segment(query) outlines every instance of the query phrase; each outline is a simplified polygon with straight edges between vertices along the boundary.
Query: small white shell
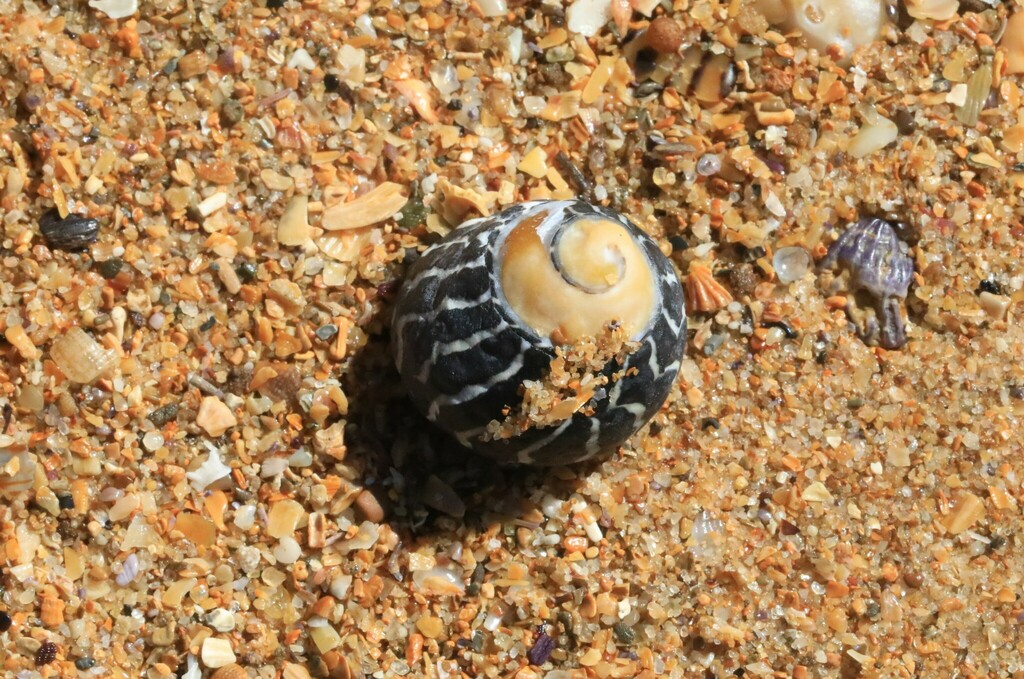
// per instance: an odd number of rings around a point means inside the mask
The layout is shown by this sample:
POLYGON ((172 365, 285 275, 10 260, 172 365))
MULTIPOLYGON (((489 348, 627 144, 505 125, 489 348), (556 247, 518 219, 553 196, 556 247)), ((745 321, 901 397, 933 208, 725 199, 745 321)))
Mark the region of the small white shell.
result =
POLYGON ((61 371, 70 381, 85 384, 90 383, 113 368, 119 359, 113 350, 105 349, 80 327, 73 327, 64 335, 53 342, 50 352, 51 357, 61 371))

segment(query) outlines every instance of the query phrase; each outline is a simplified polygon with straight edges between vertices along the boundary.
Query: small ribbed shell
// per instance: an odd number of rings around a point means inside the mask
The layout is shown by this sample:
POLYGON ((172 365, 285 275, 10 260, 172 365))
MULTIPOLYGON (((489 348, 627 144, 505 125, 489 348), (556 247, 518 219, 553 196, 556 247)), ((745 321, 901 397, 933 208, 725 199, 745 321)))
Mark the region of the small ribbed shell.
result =
POLYGON ((913 278, 913 261, 907 253, 906 248, 889 222, 879 219, 865 219, 850 225, 832 245, 822 263, 825 268, 843 268, 849 272, 851 289, 864 290, 880 300, 889 297, 905 298, 913 278))
POLYGON ((117 352, 104 348, 87 333, 79 327, 72 327, 67 333, 53 341, 50 350, 50 356, 59 369, 70 381, 83 384, 89 384, 112 369, 118 362, 117 352))

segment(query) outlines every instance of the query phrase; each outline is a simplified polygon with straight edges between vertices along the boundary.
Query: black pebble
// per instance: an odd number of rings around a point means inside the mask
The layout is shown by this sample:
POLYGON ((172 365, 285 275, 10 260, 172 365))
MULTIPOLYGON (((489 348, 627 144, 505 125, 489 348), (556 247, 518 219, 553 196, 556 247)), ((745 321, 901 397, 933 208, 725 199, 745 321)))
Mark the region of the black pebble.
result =
POLYGON ((95 660, 90 657, 84 657, 76 660, 74 664, 78 670, 83 671, 90 669, 95 665, 95 660))
POLYGON ((124 264, 123 259, 115 257, 104 261, 98 264, 98 271, 103 278, 109 280, 115 278, 122 269, 124 264))
POLYGON ((702 420, 701 425, 702 430, 714 429, 716 430, 720 428, 720 423, 718 419, 713 417, 709 417, 702 420))
POLYGON ((258 268, 256 264, 251 262, 244 262, 236 268, 236 273, 241 280, 246 283, 250 282, 256 278, 258 268))
POLYGON ((204 332, 208 331, 215 326, 217 321, 215 317, 211 316, 205 321, 200 325, 199 330, 204 332))
POLYGON ((60 509, 74 509, 75 505, 73 496, 69 494, 61 494, 57 496, 58 498, 58 504, 60 509))
POLYGON ((672 248, 672 252, 679 252, 688 248, 689 246, 685 238, 678 235, 676 235, 669 238, 669 242, 672 248))
POLYGON ((283 7, 285 3, 285 0, 267 0, 266 7, 269 9, 278 9, 283 7))
POLYGON ((0 633, 5 632, 12 626, 12 620, 10 616, 5 612, 0 612, 0 633))
POLYGON ((323 81, 325 89, 328 92, 334 93, 338 91, 341 83, 339 77, 333 74, 327 74, 323 81))
POLYGON ((97 240, 99 233, 99 222, 94 219, 69 214, 63 220, 55 207, 43 214, 39 222, 40 230, 50 248, 58 250, 75 251, 84 249, 97 240))
POLYGON ((915 118, 913 113, 905 109, 901 109, 896 112, 895 121, 898 131, 902 135, 907 136, 915 132, 917 128, 915 118))
POLYGON ((56 659, 58 647, 52 642, 47 641, 42 644, 37 651, 35 657, 35 662, 37 666, 47 665, 56 659))
POLYGON ((977 294, 985 292, 995 295, 1002 295, 1003 293, 1002 286, 997 281, 990 279, 986 279, 981 281, 976 291, 977 294))

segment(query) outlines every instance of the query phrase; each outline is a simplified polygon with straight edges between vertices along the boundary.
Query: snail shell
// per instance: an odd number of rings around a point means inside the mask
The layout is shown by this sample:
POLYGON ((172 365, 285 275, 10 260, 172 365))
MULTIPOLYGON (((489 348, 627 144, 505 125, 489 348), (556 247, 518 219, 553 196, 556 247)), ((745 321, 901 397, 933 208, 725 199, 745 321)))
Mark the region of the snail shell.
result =
POLYGON ((913 277, 914 265, 906 244, 901 241, 892 223, 881 219, 864 219, 850 225, 830 247, 822 263, 823 269, 830 269, 839 274, 831 287, 845 289, 850 294, 847 306, 847 314, 862 340, 871 345, 878 345, 886 349, 899 349, 907 340, 902 300, 906 299, 913 277))
POLYGON ((395 362, 412 401, 426 417, 466 446, 500 461, 550 465, 573 463, 615 449, 652 417, 666 398, 677 373, 685 342, 685 311, 680 283, 671 265, 653 240, 622 216, 604 208, 576 200, 525 202, 492 216, 465 223, 430 249, 413 265, 396 303, 392 335, 395 362), (618 324, 635 344, 621 364, 611 360, 602 371, 610 381, 592 397, 588 406, 554 425, 529 428, 515 437, 490 439, 484 435, 488 425, 520 402, 523 382, 544 378, 558 347, 600 334, 609 324, 618 324))

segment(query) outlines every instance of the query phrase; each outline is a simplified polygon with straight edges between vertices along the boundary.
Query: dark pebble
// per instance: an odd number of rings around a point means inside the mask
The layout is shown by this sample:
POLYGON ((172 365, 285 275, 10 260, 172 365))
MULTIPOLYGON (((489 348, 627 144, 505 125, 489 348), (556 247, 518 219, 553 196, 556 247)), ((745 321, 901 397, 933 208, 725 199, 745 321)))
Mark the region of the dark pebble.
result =
POLYGON ((530 664, 539 666, 547 662, 557 643, 555 638, 545 632, 541 632, 527 654, 530 664))
POLYGON ((90 669, 95 666, 95 660, 90 657, 84 657, 76 660, 74 664, 77 669, 83 671, 90 669))
POLYGON ((324 78, 323 82, 326 91, 332 93, 338 92, 341 82, 337 75, 331 74, 327 74, 324 78))
POLYGON ((915 119, 914 114, 908 110, 904 109, 899 109, 895 116, 895 123, 900 134, 906 136, 913 134, 917 130, 917 125, 915 119))
POLYGON ((728 271, 728 280, 734 292, 740 296, 747 295, 751 295, 754 291, 759 281, 758 277, 753 265, 746 263, 735 265, 728 271))
POLYGON ((679 252, 687 249, 689 245, 685 238, 678 235, 669 237, 669 241, 673 252, 679 252))
POLYGON ((562 151, 559 151, 554 159, 559 169, 579 195, 594 203, 593 190, 593 186, 577 165, 572 160, 569 155, 562 151))
POLYGON ((99 233, 99 222, 94 219, 69 214, 66 218, 61 218, 55 207, 43 214, 39 222, 39 227, 49 247, 56 250, 75 251, 84 249, 97 240, 99 233))
POLYGON ((315 332, 316 336, 323 341, 328 341, 336 335, 339 329, 333 324, 327 324, 319 327, 315 332))
POLYGON ((414 195, 402 209, 397 220, 398 225, 403 229, 410 230, 425 222, 430 211, 424 206, 422 198, 418 195, 414 195))
POLYGON ((455 99, 451 99, 447 104, 448 110, 454 111, 458 111, 462 109, 463 105, 461 100, 455 99))
POLYGON ((994 551, 999 549, 1006 544, 1006 538, 1002 536, 997 535, 997 536, 992 537, 988 547, 989 551, 994 551))
POLYGON ((35 662, 37 666, 47 665, 56 659, 58 649, 55 643, 47 641, 40 646, 35 655, 35 662))
POLYGON ((635 634, 634 630, 623 622, 619 622, 613 625, 613 631, 618 642, 625 645, 632 645, 635 641, 635 634))
POLYGON ((76 538, 79 532, 79 525, 75 522, 69 519, 63 517, 58 520, 57 531, 58 535, 64 540, 70 540, 76 538))
POLYGON ((987 292, 994 295, 1002 295, 1003 291, 1002 286, 997 281, 990 279, 986 279, 981 281, 976 291, 977 294, 987 292))
POLYGON ((649 80, 640 84, 635 88, 634 93, 637 98, 642 98, 660 93, 665 88, 662 84, 649 80))
POLYGON ((111 280, 117 276, 123 268, 124 264, 123 259, 115 257, 104 261, 98 264, 98 271, 103 278, 107 280, 111 280))
POLYGON ((712 417, 708 417, 703 419, 701 423, 701 430, 715 429, 716 430, 720 428, 720 423, 718 419, 712 417))
POLYGON ((244 108, 241 103, 233 99, 228 99, 222 104, 220 112, 220 120, 222 124, 227 127, 232 127, 240 122, 244 119, 244 108))
POLYGON ((922 586, 924 578, 921 574, 915 571, 908 571, 903 576, 903 580, 908 587, 916 589, 922 586))
POLYGON ((12 625, 12 620, 8 613, 4 612, 0 612, 0 633, 8 631, 12 625))
POLYGON ((179 404, 168 404, 153 411, 148 415, 148 419, 157 427, 161 427, 176 417, 179 410, 179 404))
POLYGON ((880 614, 880 604, 874 600, 870 600, 866 602, 866 607, 865 612, 866 616, 873 619, 878 617, 880 614))
POLYGON ((58 504, 60 509, 74 509, 75 505, 73 496, 70 494, 58 494, 58 504))
POLYGON ((210 330, 215 326, 217 321, 215 317, 211 316, 207 320, 203 322, 199 328, 199 330, 205 332, 210 330))
POLYGON ((266 7, 269 9, 279 9, 283 7, 285 3, 285 0, 267 0, 266 7))
POLYGON ((245 283, 248 283, 252 281, 256 278, 258 268, 256 264, 252 262, 244 262, 236 267, 236 273, 241 281, 245 283))
POLYGON ((782 330, 788 339, 793 339, 798 337, 798 333, 790 326, 783 321, 770 321, 763 324, 765 328, 777 328, 782 330))
POLYGON ((472 647, 475 651, 479 653, 483 650, 484 644, 486 639, 484 633, 479 630, 474 632, 471 642, 472 647))
POLYGON ((864 404, 863 399, 855 397, 848 399, 847 403, 847 407, 852 410, 860 409, 864 404))

